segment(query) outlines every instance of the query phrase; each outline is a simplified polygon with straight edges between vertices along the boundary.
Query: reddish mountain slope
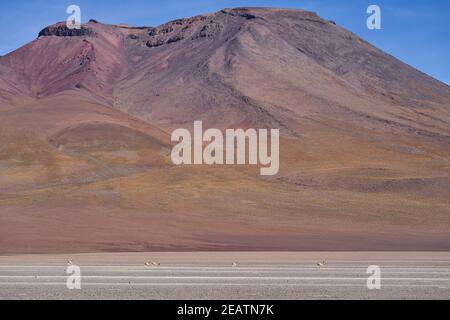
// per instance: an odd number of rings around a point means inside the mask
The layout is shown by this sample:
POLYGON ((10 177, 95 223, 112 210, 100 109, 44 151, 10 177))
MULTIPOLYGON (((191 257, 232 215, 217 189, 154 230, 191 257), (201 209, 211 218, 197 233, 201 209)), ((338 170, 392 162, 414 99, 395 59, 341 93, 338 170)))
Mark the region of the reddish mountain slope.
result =
POLYGON ((350 32, 310 12, 267 8, 239 8, 170 22, 154 28, 107 25, 92 20, 80 30, 70 30, 60 23, 41 30, 38 39, 0 59, 0 253, 90 251, 108 250, 247 249, 371 250, 376 249, 449 249, 450 207, 450 87, 420 72, 374 47, 350 32), (169 157, 171 129, 181 127, 191 128, 194 120, 203 120, 206 127, 281 128, 280 172, 276 177, 262 178, 254 167, 172 167, 169 157))

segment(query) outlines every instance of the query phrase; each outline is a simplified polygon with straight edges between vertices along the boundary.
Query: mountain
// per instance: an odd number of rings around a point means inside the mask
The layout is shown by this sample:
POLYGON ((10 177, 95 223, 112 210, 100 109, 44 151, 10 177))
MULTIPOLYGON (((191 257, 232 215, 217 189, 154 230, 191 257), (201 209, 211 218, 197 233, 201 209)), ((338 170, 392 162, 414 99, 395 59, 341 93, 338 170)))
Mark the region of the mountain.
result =
POLYGON ((45 28, 34 41, 0 59, 0 253, 175 250, 448 250, 450 241, 450 87, 390 56, 333 22, 307 11, 269 8, 235 8, 166 23, 156 27, 134 27, 126 25, 110 25, 91 20, 78 30, 69 30, 63 22, 45 28), (191 129, 195 120, 202 120, 205 128, 277 128, 281 130, 280 173, 272 177, 262 177, 254 166, 172 166, 170 133, 177 128, 191 129))

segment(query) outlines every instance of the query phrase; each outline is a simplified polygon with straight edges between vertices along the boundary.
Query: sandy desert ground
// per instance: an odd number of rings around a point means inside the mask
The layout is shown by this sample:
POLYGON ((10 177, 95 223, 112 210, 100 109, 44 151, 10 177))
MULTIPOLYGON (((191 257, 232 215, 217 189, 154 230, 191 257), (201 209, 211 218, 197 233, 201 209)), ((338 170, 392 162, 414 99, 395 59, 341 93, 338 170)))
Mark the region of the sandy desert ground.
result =
POLYGON ((201 299, 216 300, 243 299, 247 300, 308 299, 450 299, 450 254, 431 252, 319 252, 229 252, 225 253, 187 252, 181 253, 149 253, 38 255, 0 257, 0 299, 127 299, 183 299, 190 300, 201 299), (68 261, 81 267, 81 290, 68 290, 66 286, 68 261), (369 290, 366 285, 368 276, 367 269, 369 265, 379 265, 381 272, 381 290, 369 290), (323 267, 316 265, 325 260, 323 267), (152 262, 159 264, 155 267, 152 262))

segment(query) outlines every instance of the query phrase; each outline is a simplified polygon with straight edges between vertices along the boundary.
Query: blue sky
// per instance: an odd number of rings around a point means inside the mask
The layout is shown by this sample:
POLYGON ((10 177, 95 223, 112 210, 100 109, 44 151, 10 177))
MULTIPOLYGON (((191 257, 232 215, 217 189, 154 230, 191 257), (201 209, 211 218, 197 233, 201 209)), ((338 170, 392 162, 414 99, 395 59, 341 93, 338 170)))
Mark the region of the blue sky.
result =
POLYGON ((298 8, 315 11, 322 17, 334 20, 340 25, 352 31, 371 43, 396 57, 444 82, 450 84, 450 0, 431 0, 427 1, 407 0, 297 0, 150 0, 0 0, 1 17, 0 22, 0 56, 8 53, 34 39, 42 28, 58 21, 64 21, 68 16, 65 11, 68 5, 75 4, 81 6, 83 22, 93 18, 105 23, 127 23, 133 25, 154 26, 173 19, 216 11, 228 7, 251 6, 263 6, 293 8, 298 8), (382 30, 367 30, 366 25, 366 8, 372 4, 380 5, 382 12, 382 30))

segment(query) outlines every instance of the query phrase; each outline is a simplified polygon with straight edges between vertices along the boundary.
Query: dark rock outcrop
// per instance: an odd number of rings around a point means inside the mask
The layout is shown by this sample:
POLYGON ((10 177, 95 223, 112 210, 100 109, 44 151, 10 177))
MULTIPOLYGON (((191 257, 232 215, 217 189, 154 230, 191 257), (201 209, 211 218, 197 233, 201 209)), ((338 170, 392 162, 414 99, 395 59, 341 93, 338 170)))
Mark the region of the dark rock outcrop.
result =
POLYGON ((238 8, 234 9, 225 9, 221 11, 221 13, 233 16, 245 18, 245 19, 250 20, 254 19, 257 17, 254 15, 249 13, 249 10, 245 8, 238 8))
POLYGON ((90 29, 82 26, 80 29, 70 29, 64 24, 59 24, 61 25, 50 26, 45 28, 39 32, 39 37, 44 36, 52 36, 65 37, 86 36, 93 36, 94 32, 90 29))
POLYGON ((167 43, 170 44, 168 43, 172 43, 180 41, 184 39, 182 35, 178 35, 174 36, 168 39, 167 43))
POLYGON ((161 45, 166 44, 160 39, 156 40, 151 40, 146 42, 146 46, 150 48, 162 46, 161 45))

